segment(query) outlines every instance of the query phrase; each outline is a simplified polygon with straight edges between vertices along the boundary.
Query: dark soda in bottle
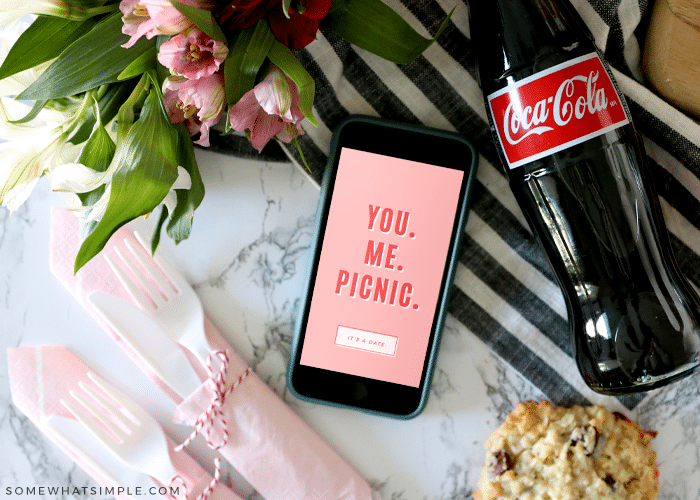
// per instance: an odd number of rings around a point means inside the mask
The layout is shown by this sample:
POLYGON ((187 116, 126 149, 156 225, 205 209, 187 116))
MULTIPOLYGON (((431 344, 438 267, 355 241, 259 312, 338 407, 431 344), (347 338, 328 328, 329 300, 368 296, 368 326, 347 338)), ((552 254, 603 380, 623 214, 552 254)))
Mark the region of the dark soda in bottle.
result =
POLYGON ((470 28, 477 68, 493 135, 513 192, 534 233, 538 236, 565 297, 574 356, 583 378, 593 390, 607 394, 623 394, 651 389, 693 373, 700 367, 700 302, 676 263, 650 175, 644 167, 645 156, 625 102, 583 22, 567 0, 470 0, 470 28))

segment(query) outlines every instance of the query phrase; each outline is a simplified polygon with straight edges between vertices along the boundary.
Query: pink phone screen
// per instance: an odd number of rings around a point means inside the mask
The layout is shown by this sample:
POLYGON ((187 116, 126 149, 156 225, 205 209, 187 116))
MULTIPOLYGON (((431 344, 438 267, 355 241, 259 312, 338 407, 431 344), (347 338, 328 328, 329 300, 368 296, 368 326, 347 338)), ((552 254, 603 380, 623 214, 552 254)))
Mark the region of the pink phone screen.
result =
POLYGON ((304 365, 415 387, 419 386, 444 270, 464 172, 456 170, 342 147, 319 263, 300 362, 304 365))

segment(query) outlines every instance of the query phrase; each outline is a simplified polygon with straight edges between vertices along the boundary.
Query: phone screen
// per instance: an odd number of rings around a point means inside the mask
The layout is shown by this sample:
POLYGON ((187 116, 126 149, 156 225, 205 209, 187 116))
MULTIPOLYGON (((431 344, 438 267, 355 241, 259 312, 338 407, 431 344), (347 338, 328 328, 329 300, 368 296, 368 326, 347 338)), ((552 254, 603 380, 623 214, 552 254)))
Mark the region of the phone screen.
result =
POLYGON ((300 365, 418 388, 421 382, 456 216, 465 171, 350 148, 342 146, 317 269, 312 287, 313 292, 301 352, 300 365))

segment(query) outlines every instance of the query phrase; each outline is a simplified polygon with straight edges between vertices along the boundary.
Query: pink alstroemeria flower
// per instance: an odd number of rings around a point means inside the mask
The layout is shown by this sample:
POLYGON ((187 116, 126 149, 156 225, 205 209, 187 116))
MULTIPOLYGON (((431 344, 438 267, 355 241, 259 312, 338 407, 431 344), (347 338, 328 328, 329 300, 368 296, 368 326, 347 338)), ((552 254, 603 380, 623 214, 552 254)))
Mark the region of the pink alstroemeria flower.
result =
POLYGON ((197 79, 212 75, 217 72, 228 53, 228 49, 224 43, 213 39, 200 30, 194 29, 186 36, 179 34, 173 37, 161 46, 158 55, 158 61, 175 74, 182 75, 190 79, 197 79))
POLYGON ((181 123, 185 120, 189 133, 193 136, 199 133, 201 137, 194 143, 207 147, 209 146, 209 128, 218 123, 225 109, 225 97, 224 78, 222 72, 217 72, 212 75, 195 80, 190 80, 183 76, 172 76, 166 79, 163 86, 163 98, 166 109, 170 118, 173 123, 181 123))
MULTIPOLYGON (((173 35, 178 34, 193 25, 191 21, 177 10, 168 0, 121 0, 120 9, 123 15, 123 23, 122 32, 132 38, 122 47, 129 48, 134 45, 139 38, 144 35, 149 39, 159 34, 173 35)), ((180 0, 182 3, 205 10, 213 10, 217 5, 215 1, 209 0, 180 0)))
POLYGON ((298 136, 305 134, 298 123, 305 118, 299 107, 299 95, 297 85, 281 70, 272 64, 269 74, 266 78, 243 96, 230 110, 230 125, 235 130, 241 132, 249 130, 252 145, 260 152, 272 137, 276 137, 284 142, 288 143, 298 136))

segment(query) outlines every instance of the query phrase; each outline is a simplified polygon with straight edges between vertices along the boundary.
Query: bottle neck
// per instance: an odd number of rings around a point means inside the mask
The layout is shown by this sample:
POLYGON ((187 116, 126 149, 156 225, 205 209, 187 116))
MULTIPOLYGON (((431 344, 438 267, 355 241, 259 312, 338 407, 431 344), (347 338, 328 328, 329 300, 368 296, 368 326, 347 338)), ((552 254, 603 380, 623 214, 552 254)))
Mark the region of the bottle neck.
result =
POLYGON ((526 63, 535 59, 541 47, 551 45, 553 41, 551 29, 545 17, 538 7, 542 2, 535 0, 498 0, 494 2, 496 7, 503 33, 503 46, 504 52, 508 57, 509 64, 516 66, 526 63))
POLYGON ((504 86, 508 77, 519 79, 568 59, 572 51, 577 54, 594 50, 587 30, 576 13, 567 0, 469 0, 472 47, 476 56, 482 87, 504 86))

